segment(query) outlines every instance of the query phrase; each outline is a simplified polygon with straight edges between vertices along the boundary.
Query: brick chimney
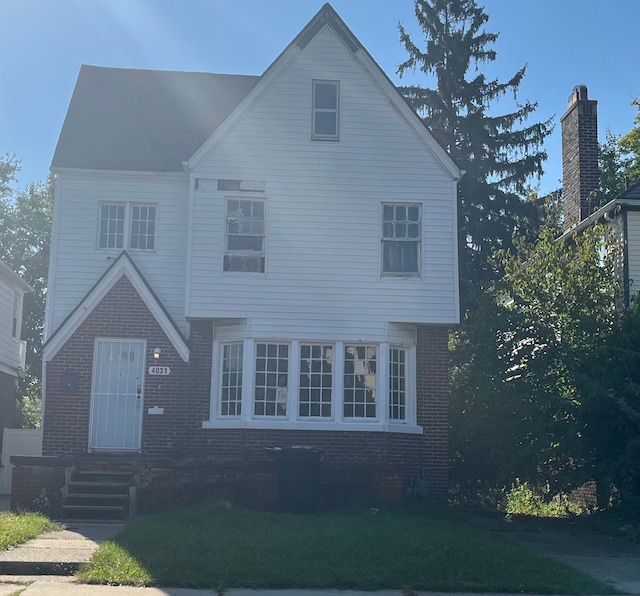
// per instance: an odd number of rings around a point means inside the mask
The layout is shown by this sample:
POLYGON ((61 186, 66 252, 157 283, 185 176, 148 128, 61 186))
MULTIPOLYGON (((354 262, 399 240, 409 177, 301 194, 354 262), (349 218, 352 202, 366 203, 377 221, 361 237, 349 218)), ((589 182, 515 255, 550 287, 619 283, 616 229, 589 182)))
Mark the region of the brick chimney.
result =
POLYGON ((588 99, 587 86, 581 85, 575 87, 569 98, 568 109, 561 119, 562 137, 564 227, 565 231, 577 224, 591 213, 596 200, 599 186, 597 119, 597 101, 588 99))

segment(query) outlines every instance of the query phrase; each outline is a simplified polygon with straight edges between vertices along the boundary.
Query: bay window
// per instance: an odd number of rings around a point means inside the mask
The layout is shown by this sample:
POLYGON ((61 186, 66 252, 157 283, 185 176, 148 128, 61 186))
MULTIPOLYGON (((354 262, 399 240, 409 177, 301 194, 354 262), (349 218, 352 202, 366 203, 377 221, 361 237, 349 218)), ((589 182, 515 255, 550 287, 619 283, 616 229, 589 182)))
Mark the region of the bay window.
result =
POLYGON ((211 402, 211 419, 202 424, 206 427, 239 427, 344 430, 395 430, 399 432, 421 432, 416 425, 415 346, 401 346, 382 343, 343 342, 267 341, 245 339, 241 341, 214 342, 214 359, 211 402))

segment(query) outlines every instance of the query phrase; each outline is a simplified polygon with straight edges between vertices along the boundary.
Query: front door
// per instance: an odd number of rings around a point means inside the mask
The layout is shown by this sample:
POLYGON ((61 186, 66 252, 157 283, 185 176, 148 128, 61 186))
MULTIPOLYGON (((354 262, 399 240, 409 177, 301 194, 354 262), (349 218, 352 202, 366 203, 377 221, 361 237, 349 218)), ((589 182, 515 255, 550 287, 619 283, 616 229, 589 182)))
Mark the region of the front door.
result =
POLYGON ((142 340, 96 339, 94 355, 89 447, 93 449, 114 451, 139 450, 141 446, 141 440, 146 342, 142 340))

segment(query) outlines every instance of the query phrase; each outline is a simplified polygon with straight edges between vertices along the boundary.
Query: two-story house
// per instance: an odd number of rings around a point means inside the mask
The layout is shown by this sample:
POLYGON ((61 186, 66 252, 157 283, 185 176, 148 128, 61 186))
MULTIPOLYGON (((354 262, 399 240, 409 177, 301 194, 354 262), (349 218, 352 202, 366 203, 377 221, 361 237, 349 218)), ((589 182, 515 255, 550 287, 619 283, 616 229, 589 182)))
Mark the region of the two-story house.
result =
POLYGON ((16 408, 16 392, 18 379, 25 369, 26 342, 21 339, 21 334, 24 293, 34 291, 27 283, 2 261, 0 261, 0 445, 2 445, 3 429, 13 427, 16 408))
POLYGON ((448 470, 448 329, 459 322, 456 197, 459 170, 334 9, 327 3, 260 77, 82 66, 52 163, 56 184, 46 323, 43 452, 52 467, 57 460, 77 469, 108 465, 134 468, 141 487, 140 507, 160 497, 153 487, 215 483, 223 477, 242 480, 245 501, 264 504, 270 500, 262 483, 272 468, 265 447, 309 446, 323 453, 322 478, 363 484, 381 499, 398 499, 417 476, 433 498, 446 495, 448 470))

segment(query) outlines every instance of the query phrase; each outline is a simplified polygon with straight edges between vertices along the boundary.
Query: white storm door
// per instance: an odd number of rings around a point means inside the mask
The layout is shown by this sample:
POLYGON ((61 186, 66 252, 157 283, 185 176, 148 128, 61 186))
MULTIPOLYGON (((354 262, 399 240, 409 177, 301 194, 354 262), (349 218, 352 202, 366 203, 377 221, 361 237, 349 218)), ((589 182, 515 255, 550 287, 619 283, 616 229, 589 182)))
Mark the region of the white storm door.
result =
POLYGON ((126 450, 140 450, 141 442, 146 342, 141 340, 96 339, 94 355, 89 448, 119 451, 126 450))

